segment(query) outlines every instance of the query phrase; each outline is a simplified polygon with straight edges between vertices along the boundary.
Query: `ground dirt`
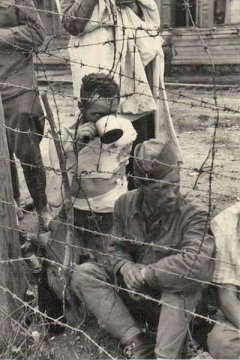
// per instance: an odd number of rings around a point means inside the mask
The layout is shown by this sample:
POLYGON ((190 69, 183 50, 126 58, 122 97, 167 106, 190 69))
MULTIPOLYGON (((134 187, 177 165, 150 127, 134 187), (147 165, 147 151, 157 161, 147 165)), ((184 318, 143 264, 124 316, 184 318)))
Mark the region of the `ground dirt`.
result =
MULTIPOLYGON (((183 161, 182 170, 182 187, 186 190, 190 190, 195 186, 195 194, 209 206, 210 205, 214 215, 240 199, 240 189, 239 185, 240 175, 240 149, 239 92, 239 88, 235 87, 221 88, 217 89, 217 97, 214 101, 214 92, 213 88, 167 86, 167 92, 173 121, 181 148, 183 161), (213 142, 216 121, 218 121, 216 132, 213 173, 211 180, 208 171, 211 167, 213 142), (218 114, 214 107, 216 101, 220 109, 218 114), (199 171, 204 163, 203 171, 199 177, 199 171), (228 107, 234 109, 234 111, 228 111, 228 107), (211 194, 208 193, 211 188, 211 194)), ((47 338, 43 343, 39 343, 29 359, 59 359, 69 360, 89 358, 96 359, 103 359, 107 356, 80 332, 85 332, 114 356, 120 356, 117 342, 109 337, 104 330, 100 330, 94 319, 90 316, 78 332, 67 330, 62 334, 47 338)), ((52 87, 56 92, 54 97, 49 93, 48 97, 54 112, 55 119, 59 119, 62 126, 74 121, 74 102, 71 96, 72 92, 70 84, 59 84, 52 87)), ((34 213, 25 216, 24 220, 20 222, 20 228, 32 231, 36 226, 36 217, 34 213)), ((44 139, 41 146, 45 164, 48 165, 47 139, 44 139)), ((22 195, 25 199, 30 198, 21 173, 21 183, 22 195)), ((41 90, 49 90, 48 86, 42 86, 41 90)))

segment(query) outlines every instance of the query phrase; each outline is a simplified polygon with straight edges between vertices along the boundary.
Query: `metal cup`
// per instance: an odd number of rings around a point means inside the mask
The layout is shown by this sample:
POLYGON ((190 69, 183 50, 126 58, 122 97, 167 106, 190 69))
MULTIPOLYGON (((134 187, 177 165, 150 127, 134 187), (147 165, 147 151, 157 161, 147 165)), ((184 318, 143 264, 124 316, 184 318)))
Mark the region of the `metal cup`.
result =
POLYGON ((108 144, 113 143, 120 139, 123 134, 123 131, 120 127, 118 123, 117 117, 114 115, 109 115, 101 118, 97 121, 95 125, 97 130, 97 132, 103 144, 108 144))

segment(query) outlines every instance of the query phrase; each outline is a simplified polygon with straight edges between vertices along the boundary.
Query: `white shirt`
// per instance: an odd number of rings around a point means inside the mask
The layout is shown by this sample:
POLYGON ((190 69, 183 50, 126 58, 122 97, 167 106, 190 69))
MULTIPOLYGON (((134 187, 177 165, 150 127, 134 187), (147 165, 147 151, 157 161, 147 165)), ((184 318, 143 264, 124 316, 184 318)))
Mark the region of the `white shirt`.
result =
MULTIPOLYGON (((113 212, 114 205, 117 198, 127 191, 127 182, 125 172, 126 165, 128 164, 133 141, 136 139, 136 133, 130 121, 121 117, 120 127, 123 131, 123 134, 119 140, 111 144, 102 144, 99 137, 97 137, 92 140, 79 152, 77 172, 81 179, 83 189, 87 194, 86 198, 78 198, 74 199, 74 207, 78 209, 105 213, 108 212, 113 212), (94 181, 95 178, 96 182, 100 180, 106 184, 104 193, 92 196, 88 191, 88 180, 94 181), (108 183, 110 188, 108 191, 108 183)), ((74 170, 76 171, 76 166, 74 170)))
POLYGON ((213 279, 214 282, 220 284, 229 284, 234 285, 240 287, 240 202, 223 211, 212 220, 211 225, 211 229, 215 237, 216 247, 216 258, 215 269, 213 279))

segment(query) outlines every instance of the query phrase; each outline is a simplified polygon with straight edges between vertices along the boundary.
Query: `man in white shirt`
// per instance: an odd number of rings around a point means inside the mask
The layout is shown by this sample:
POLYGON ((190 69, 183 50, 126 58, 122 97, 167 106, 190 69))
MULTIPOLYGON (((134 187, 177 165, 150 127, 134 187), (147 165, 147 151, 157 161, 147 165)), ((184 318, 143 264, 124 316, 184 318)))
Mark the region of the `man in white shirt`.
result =
MULTIPOLYGON (((107 246, 107 237, 99 234, 109 234, 112 228, 114 204, 118 197, 127 191, 126 166, 128 162, 133 142, 136 138, 136 133, 130 121, 122 117, 116 116, 120 96, 118 86, 109 75, 101 73, 95 73, 84 76, 81 91, 81 100, 79 104, 81 114, 77 122, 70 128, 62 130, 62 142, 67 161, 67 167, 69 174, 74 205, 74 225, 78 227, 75 232, 79 244, 87 250, 83 252, 84 257, 94 258, 101 262, 107 246), (122 135, 117 141, 103 144, 97 132, 96 123, 102 117, 106 117, 106 123, 111 120, 116 122, 116 127, 121 129, 122 135)), ((62 189, 62 179, 53 172, 51 176, 55 179, 49 179, 47 193, 49 203, 53 206, 59 206, 63 204, 64 195, 62 189)), ((50 143, 50 157, 53 168, 59 169, 54 142, 50 143)))
POLYGON ((218 286, 217 290, 219 303, 218 323, 214 325, 213 329, 208 336, 208 345, 210 354, 213 358, 240 359, 240 202, 228 208, 222 212, 212 220, 211 229, 215 237, 216 245, 216 260, 213 280, 218 286))

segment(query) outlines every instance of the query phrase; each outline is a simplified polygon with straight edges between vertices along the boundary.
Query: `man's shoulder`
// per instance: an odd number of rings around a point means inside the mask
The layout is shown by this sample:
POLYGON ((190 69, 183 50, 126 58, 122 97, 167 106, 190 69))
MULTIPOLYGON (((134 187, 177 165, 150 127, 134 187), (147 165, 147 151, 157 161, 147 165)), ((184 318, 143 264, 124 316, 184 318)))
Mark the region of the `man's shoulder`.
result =
POLYGON ((180 212, 187 213, 197 214, 199 213, 206 214, 208 213, 208 209, 206 205, 192 192, 190 191, 187 192, 181 191, 179 195, 178 207, 180 211, 180 212))
POLYGON ((239 253, 240 246, 239 225, 240 207, 240 203, 238 203, 226 209, 216 216, 211 222, 211 229, 213 233, 215 238, 216 250, 216 258, 215 269, 213 279, 215 283, 225 284, 229 284, 240 287, 240 281, 238 268, 240 252, 239 253))
POLYGON ((211 224, 211 228, 216 238, 216 242, 220 244, 220 246, 224 242, 226 242, 228 247, 230 243, 236 242, 234 243, 236 243, 240 242, 239 231, 240 204, 240 202, 239 202, 227 208, 224 211, 220 212, 217 216, 212 219, 211 224))
POLYGON ((128 191, 122 195, 117 199, 116 203, 122 207, 126 208, 130 208, 133 209, 136 205, 137 200, 138 196, 139 193, 137 189, 133 189, 135 190, 128 191))
POLYGON ((130 202, 135 201, 139 193, 137 189, 132 190, 128 191, 120 196, 117 201, 120 202, 124 203, 125 202, 129 203, 130 202))
POLYGON ((212 223, 219 223, 223 222, 227 220, 227 222, 231 221, 233 219, 238 219, 240 215, 240 202, 237 202, 237 203, 229 207, 228 207, 217 215, 216 215, 212 221, 212 223))

